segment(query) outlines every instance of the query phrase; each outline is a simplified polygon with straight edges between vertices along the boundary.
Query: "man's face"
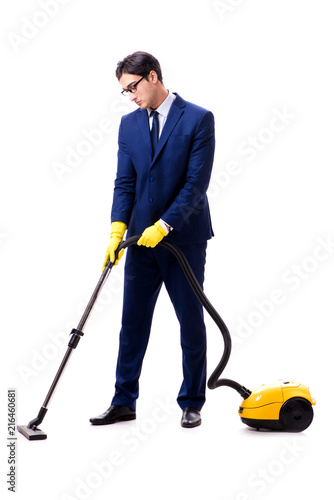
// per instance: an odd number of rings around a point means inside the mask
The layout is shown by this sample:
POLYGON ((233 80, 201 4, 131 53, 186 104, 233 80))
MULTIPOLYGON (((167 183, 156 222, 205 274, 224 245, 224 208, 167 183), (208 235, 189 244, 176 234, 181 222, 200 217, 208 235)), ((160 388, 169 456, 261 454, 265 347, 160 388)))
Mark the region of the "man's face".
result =
POLYGON ((139 75, 128 74, 124 73, 119 80, 123 90, 132 89, 135 87, 135 91, 128 94, 130 100, 135 102, 141 109, 154 108, 156 100, 157 94, 157 85, 156 83, 157 79, 155 74, 156 73, 152 72, 147 76, 148 80, 139 75), (139 82, 137 86, 135 85, 139 82))

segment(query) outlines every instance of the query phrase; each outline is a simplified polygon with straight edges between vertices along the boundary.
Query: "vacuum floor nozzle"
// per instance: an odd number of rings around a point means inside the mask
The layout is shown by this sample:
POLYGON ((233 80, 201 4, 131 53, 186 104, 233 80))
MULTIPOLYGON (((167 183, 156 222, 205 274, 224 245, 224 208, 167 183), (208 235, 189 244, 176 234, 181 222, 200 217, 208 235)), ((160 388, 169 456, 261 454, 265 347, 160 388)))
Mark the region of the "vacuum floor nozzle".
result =
POLYGON ((43 440, 47 438, 47 434, 40 429, 36 428, 34 429, 27 426, 23 426, 19 425, 21 426, 17 426, 18 431, 22 434, 29 440, 43 440))

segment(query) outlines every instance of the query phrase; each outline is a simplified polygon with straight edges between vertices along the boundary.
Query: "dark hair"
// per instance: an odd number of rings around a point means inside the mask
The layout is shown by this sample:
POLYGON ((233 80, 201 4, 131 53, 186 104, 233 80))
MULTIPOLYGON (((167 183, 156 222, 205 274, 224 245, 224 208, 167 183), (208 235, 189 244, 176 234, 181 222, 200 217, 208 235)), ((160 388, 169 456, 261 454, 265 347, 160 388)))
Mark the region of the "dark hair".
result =
POLYGON ((116 70, 116 76, 118 81, 124 73, 147 77, 152 70, 156 72, 160 82, 163 82, 161 69, 159 61, 153 56, 147 52, 137 51, 132 54, 127 56, 123 60, 118 62, 116 70))

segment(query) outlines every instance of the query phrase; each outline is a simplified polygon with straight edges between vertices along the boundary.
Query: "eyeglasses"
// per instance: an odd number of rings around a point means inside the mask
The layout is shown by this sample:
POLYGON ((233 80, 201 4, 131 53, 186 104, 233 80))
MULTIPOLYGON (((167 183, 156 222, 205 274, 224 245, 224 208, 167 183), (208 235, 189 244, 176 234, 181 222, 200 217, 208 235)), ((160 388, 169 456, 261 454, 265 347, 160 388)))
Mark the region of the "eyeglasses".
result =
POLYGON ((123 89, 121 92, 122 95, 124 96, 128 96, 129 93, 135 93, 137 89, 138 84, 146 77, 144 75, 141 79, 136 82, 126 89, 123 89))

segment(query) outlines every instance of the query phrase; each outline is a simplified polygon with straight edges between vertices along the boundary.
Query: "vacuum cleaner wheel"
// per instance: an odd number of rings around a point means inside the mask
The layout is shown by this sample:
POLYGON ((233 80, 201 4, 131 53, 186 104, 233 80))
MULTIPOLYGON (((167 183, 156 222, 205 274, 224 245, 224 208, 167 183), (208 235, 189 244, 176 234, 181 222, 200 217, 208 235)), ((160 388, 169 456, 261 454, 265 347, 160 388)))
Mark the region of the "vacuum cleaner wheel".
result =
POLYGON ((313 410, 312 406, 310 402, 304 398, 298 397, 294 397, 287 400, 282 406, 280 412, 279 419, 285 431, 301 432, 307 428, 311 423, 313 419, 313 410))

